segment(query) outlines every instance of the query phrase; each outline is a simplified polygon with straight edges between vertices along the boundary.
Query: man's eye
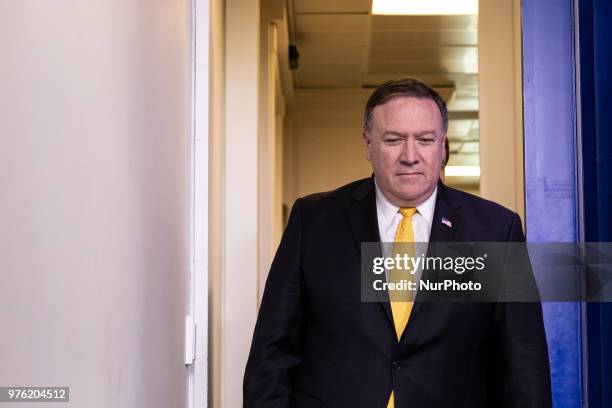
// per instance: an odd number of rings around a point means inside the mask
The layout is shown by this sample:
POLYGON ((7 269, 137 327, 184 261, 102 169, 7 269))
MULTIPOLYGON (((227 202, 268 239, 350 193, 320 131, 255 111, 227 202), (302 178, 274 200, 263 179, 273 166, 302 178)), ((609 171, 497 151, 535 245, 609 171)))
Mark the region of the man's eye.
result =
POLYGON ((434 141, 434 139, 432 138, 423 138, 419 139, 419 142, 427 144, 433 143, 434 141))
POLYGON ((384 142, 388 144, 396 144, 400 142, 402 140, 398 138, 388 138, 390 139, 385 139, 384 142))

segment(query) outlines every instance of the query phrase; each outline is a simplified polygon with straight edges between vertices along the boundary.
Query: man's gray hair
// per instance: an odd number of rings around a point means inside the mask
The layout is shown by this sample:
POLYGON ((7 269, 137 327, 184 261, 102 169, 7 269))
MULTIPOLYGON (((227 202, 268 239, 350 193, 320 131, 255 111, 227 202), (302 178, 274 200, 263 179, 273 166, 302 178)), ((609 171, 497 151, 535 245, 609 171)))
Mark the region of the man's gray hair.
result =
POLYGON ((393 98, 398 97, 411 97, 425 99, 429 99, 436 103, 440 111, 442 120, 442 128, 444 135, 448 129, 448 112, 446 104, 444 100, 436 91, 419 80, 411 78, 403 78, 388 81, 378 86, 370 96, 365 106, 363 131, 368 137, 372 127, 372 113, 375 107, 383 104, 393 98))

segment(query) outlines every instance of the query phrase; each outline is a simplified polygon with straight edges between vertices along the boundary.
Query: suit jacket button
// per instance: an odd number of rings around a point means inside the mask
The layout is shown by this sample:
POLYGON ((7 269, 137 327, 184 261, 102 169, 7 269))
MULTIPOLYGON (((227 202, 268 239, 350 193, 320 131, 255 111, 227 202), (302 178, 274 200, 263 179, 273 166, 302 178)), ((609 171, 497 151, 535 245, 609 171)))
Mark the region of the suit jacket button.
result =
POLYGON ((399 361, 393 361, 392 365, 395 370, 399 370, 400 369, 400 365, 399 361))

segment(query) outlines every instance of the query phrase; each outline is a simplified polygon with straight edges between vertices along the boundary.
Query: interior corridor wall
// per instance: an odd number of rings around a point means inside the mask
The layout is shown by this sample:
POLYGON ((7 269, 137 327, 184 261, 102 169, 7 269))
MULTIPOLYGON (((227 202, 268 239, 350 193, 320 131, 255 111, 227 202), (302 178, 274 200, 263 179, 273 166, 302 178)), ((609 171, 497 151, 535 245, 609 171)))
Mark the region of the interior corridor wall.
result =
POLYGON ((479 130, 481 176, 480 181, 480 193, 482 197, 496 202, 518 213, 524 223, 525 219, 524 204, 524 181, 522 96, 521 4, 521 0, 488 0, 479 2, 478 35, 479 130))
POLYGON ((70 407, 180 407, 185 405, 186 371, 183 363, 184 325, 189 265, 189 220, 190 2, 186 0, 54 1, 0 1, 0 116, 0 196, 0 287, 2 335, 0 339, 0 385, 70 386, 70 407))
POLYGON ((290 119, 291 130, 286 133, 291 140, 285 140, 285 162, 294 166, 284 181, 291 184, 284 189, 292 194, 285 194, 285 204, 291 207, 295 199, 313 193, 332 190, 350 182, 371 175, 371 165, 365 158, 365 150, 361 135, 362 131, 361 125, 364 105, 372 90, 368 89, 351 89, 311 90, 298 89, 295 93, 295 107, 290 119))

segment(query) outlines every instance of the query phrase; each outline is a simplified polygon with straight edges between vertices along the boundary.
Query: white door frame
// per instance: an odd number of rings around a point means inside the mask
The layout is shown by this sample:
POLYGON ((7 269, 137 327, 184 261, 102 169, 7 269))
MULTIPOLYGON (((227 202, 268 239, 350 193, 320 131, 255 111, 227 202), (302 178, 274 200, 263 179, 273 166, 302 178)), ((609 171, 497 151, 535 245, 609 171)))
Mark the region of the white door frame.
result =
POLYGON ((185 363, 188 369, 187 396, 187 407, 192 408, 203 408, 208 406, 208 241, 209 161, 209 125, 210 27, 210 0, 191 0, 192 20, 191 45, 192 54, 191 67, 191 167, 190 171, 191 197, 191 235, 190 239, 191 259, 188 305, 189 314, 186 320, 185 363))

